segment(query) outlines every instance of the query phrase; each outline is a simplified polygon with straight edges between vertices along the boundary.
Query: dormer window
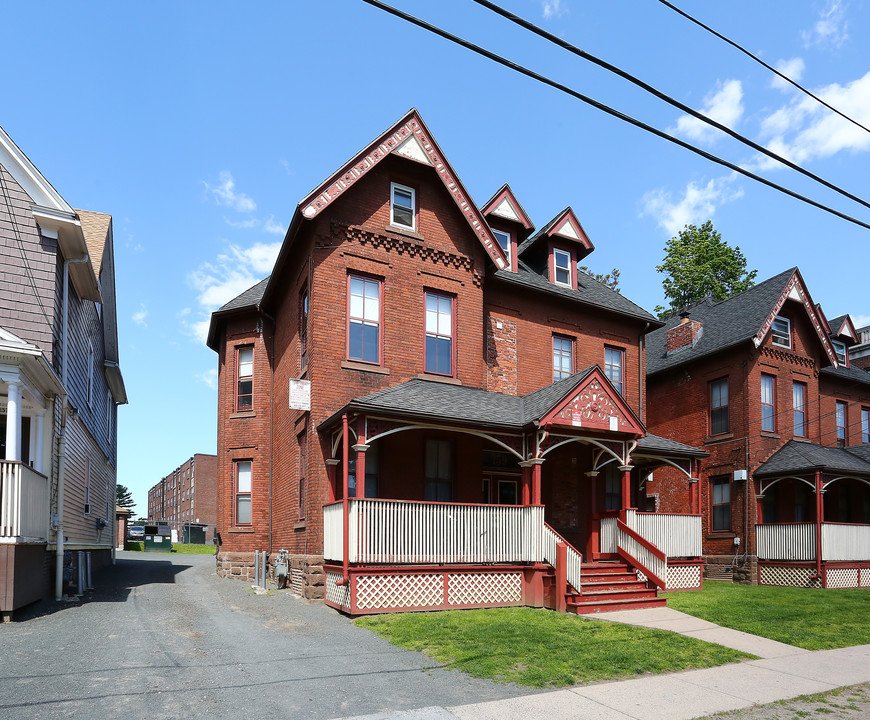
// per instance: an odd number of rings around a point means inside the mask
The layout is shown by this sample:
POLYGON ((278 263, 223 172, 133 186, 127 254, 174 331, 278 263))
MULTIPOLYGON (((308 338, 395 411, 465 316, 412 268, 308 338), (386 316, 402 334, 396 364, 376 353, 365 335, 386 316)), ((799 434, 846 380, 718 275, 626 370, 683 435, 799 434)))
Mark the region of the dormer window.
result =
POLYGON ((773 322, 771 332, 771 340, 772 344, 781 347, 790 349, 792 347, 791 340, 790 320, 777 316, 773 322))
POLYGON ((573 287, 571 267, 571 253, 557 248, 553 250, 553 282, 558 285, 569 287, 573 287))
POLYGON ((511 237, 509 233, 499 230, 493 230, 493 233, 496 239, 503 251, 507 260, 508 268, 510 268, 512 264, 511 259, 511 237))
POLYGON ((831 340, 836 356, 839 367, 847 367, 847 352, 845 343, 837 340, 831 340))
POLYGON ((391 183, 391 215, 390 221, 393 226, 415 230, 415 191, 411 188, 394 183, 391 183))

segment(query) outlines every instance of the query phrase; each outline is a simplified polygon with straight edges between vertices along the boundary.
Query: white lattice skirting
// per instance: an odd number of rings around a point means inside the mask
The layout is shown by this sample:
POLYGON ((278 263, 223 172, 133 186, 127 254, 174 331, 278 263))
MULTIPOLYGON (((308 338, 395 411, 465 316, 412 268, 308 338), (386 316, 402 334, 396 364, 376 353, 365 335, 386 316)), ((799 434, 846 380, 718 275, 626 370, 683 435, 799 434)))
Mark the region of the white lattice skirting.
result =
POLYGON ((870 587, 870 568, 831 568, 826 570, 826 579, 828 588, 847 588, 870 587))
POLYGON ((351 600, 350 585, 339 586, 337 583, 342 577, 341 573, 326 572, 324 581, 325 587, 325 597, 327 601, 343 608, 349 610, 351 606, 351 600))
POLYGON ((293 592, 301 595, 303 591, 303 570, 296 568, 291 568, 290 573, 290 587, 293 592))
POLYGON ((767 585, 812 588, 821 588, 821 583, 819 579, 810 580, 815 573, 815 569, 800 567, 776 566, 763 565, 760 569, 760 585, 767 585))
POLYGON ((522 599, 522 573, 516 573, 477 573, 449 574, 448 579, 448 605, 476 605, 521 603, 522 599))
POLYGON ((443 605, 444 591, 443 575, 421 574, 419 575, 383 575, 359 576, 356 581, 357 609, 377 609, 415 607, 423 608, 443 605))
POLYGON ((667 572, 667 590, 690 589, 696 589, 701 587, 702 583, 702 570, 700 565, 678 565, 674 566, 669 566, 667 572))

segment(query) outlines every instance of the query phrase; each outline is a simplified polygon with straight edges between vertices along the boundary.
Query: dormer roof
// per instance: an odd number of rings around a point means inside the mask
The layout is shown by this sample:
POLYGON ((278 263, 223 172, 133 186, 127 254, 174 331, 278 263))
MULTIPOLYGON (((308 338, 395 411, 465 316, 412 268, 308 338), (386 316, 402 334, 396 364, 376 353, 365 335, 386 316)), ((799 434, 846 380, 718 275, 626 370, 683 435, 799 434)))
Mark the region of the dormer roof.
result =
POLYGON ((553 240, 561 240, 575 244, 577 248, 576 261, 584 258, 594 250, 594 246, 570 206, 557 215, 534 235, 523 242, 517 251, 520 256, 530 251, 542 241, 553 240))
POLYGON ((488 221, 505 221, 519 226, 518 236, 521 242, 534 230, 534 225, 522 206, 516 198, 509 185, 505 184, 496 193, 493 197, 482 206, 481 211, 488 221))
POLYGON ((850 315, 845 314, 828 321, 830 332, 830 336, 834 339, 842 341, 847 345, 853 345, 859 343, 859 338, 858 333, 851 319, 850 315))

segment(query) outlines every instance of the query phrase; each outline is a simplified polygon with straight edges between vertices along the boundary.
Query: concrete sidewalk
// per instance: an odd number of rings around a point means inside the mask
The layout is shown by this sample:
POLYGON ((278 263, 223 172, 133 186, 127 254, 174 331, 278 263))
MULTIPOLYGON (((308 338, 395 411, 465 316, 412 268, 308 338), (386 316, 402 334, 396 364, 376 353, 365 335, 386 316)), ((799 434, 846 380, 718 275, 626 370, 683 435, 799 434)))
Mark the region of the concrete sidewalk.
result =
POLYGON ((597 619, 668 630, 751 653, 761 659, 717 667, 596 684, 502 700, 451 707, 429 707, 393 713, 357 716, 351 720, 500 720, 507 718, 530 720, 686 720, 714 713, 739 709, 870 681, 870 645, 812 652, 716 625, 667 608, 595 614, 597 619))

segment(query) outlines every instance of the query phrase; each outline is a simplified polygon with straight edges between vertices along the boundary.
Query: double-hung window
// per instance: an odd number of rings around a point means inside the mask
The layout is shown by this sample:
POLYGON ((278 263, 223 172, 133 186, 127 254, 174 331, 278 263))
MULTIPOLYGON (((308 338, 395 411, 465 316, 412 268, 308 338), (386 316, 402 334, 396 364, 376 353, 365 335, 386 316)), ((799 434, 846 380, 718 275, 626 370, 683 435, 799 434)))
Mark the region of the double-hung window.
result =
POLYGON ((505 255, 509 269, 511 266, 511 236, 509 233, 499 230, 493 230, 494 235, 505 255))
POLYGON ((715 381, 710 384, 710 431, 712 435, 729 432, 729 412, 728 389, 728 381, 726 377, 715 381))
POLYGON ((836 340, 832 340, 832 345, 835 352, 838 364, 843 367, 847 367, 847 350, 844 342, 836 340))
POLYGON ((711 493, 712 525, 711 529, 714 531, 726 531, 731 530, 731 491, 730 480, 728 476, 717 477, 711 478, 711 493))
POLYGON ((306 484, 308 462, 307 455, 307 428, 297 435, 298 463, 298 480, 297 484, 298 504, 298 519, 304 519, 306 515, 307 482, 306 484))
POLYGON ((861 423, 862 443, 870 443, 870 409, 866 408, 861 408, 861 423))
POLYGON ((425 442, 425 480, 424 497, 425 501, 450 502, 452 498, 452 445, 450 440, 427 438, 425 442))
POLYGON ((366 277, 351 275, 349 279, 348 332, 348 359, 377 364, 380 363, 381 335, 381 281, 366 277))
POLYGON ((250 525, 252 522, 251 501, 252 485, 252 463, 250 460, 234 461, 234 469, 235 501, 234 503, 235 525, 250 525))
POLYGON ((453 320, 454 298, 426 291, 425 296, 425 372, 453 376, 453 320))
POLYGON ((605 374, 618 391, 620 395, 624 395, 623 381, 624 371, 624 353, 621 349, 605 347, 605 374))
POLYGON ((557 248, 553 250, 553 269, 554 273, 553 280, 555 284, 570 287, 572 287, 571 258, 571 253, 557 248))
POLYGON ((806 384, 799 382, 793 382, 793 413, 794 435, 802 437, 806 437, 807 433, 806 418, 806 384))
POLYGON ((836 419, 836 425, 837 447, 841 448, 847 446, 847 406, 846 402, 840 401, 836 401, 835 415, 836 419))
POLYGON ((393 226, 415 230, 415 193, 414 189, 394 183, 391 183, 391 214, 390 221, 393 226))
POLYGON ((761 419, 763 431, 774 432, 776 427, 775 418, 775 377, 767 374, 761 374, 761 419))
POLYGON ((251 410, 252 406, 253 370, 253 348, 249 346, 245 347, 241 347, 237 349, 237 361, 236 408, 236 412, 251 410))
POLYGON ((771 332, 772 344, 784 348, 792 348, 790 321, 786 318, 777 316, 774 320, 772 325, 771 332))
POLYGON ((573 339, 566 337, 555 335, 553 337, 553 381, 555 382, 568 377, 573 373, 573 339))
POLYGON ((309 296, 307 288, 300 294, 300 300, 299 335, 300 357, 300 365, 303 370, 307 367, 308 343, 309 309, 309 296))

